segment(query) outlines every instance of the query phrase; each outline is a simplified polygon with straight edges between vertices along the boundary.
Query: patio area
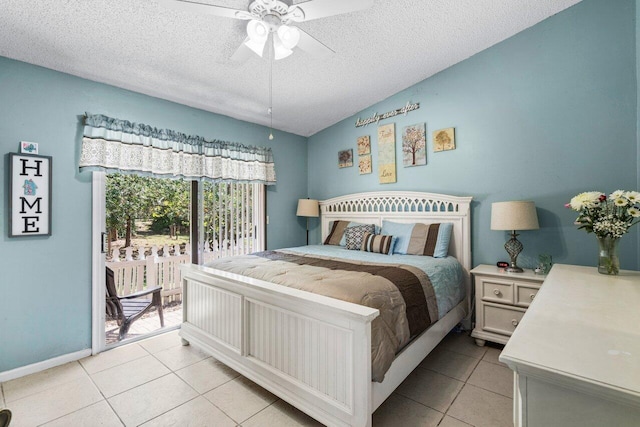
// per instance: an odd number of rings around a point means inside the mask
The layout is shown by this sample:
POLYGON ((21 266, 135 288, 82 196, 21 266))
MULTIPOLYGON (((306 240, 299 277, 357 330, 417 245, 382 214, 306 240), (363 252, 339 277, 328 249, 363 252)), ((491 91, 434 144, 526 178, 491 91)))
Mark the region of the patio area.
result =
MULTIPOLYGON (((143 316, 132 324, 123 342, 127 341, 131 339, 140 337, 149 333, 161 330, 159 317, 157 311, 153 310, 143 316)), ((163 309, 164 325, 164 329, 172 328, 182 323, 182 303, 174 304, 166 305, 163 309)), ((107 321, 105 324, 105 336, 106 346, 118 342, 118 337, 119 327, 116 321, 107 321)))

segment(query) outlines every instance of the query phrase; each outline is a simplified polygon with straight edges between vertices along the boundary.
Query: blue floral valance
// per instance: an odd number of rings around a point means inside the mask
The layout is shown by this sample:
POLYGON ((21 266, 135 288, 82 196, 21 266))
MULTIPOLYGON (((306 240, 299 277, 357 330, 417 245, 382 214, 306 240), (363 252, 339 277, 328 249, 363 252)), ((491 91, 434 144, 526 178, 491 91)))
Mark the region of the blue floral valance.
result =
POLYGON ((276 183, 275 168, 271 148, 247 146, 242 144, 215 140, 208 141, 198 136, 192 136, 166 129, 159 129, 146 125, 108 117, 103 115, 92 115, 86 114, 79 166, 81 170, 100 170, 127 173, 138 173, 161 177, 211 180, 217 182, 236 182, 272 184, 276 183))

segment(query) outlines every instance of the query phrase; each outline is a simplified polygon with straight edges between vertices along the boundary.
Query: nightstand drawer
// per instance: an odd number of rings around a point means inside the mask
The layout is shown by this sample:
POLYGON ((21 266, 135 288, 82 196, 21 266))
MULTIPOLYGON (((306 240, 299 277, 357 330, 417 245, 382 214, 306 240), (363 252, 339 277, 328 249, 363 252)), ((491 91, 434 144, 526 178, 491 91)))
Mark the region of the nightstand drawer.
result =
POLYGON ((496 333, 510 336, 524 315, 525 310, 495 305, 484 304, 483 307, 483 330, 496 333))
POLYGON ((534 299, 536 294, 539 290, 539 287, 535 287, 525 286, 516 285, 516 305, 524 307, 528 307, 534 299))
POLYGON ((514 304, 513 291, 513 283, 505 281, 481 279, 482 299, 486 301, 508 304, 514 304))

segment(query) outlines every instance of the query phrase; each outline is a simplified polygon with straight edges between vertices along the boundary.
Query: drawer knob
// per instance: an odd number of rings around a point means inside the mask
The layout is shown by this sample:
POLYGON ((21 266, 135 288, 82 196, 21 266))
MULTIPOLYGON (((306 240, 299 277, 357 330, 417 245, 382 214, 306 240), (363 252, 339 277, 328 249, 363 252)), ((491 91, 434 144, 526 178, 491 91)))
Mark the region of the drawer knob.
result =
POLYGON ((531 294, 530 297, 531 300, 534 300, 535 294, 531 294))
POLYGON ((497 289, 494 289, 493 293, 497 296, 500 296, 501 295, 501 291, 497 289))
POLYGON ((512 322, 511 322, 513 326, 517 326, 518 324, 518 320, 514 319, 513 318, 512 322))

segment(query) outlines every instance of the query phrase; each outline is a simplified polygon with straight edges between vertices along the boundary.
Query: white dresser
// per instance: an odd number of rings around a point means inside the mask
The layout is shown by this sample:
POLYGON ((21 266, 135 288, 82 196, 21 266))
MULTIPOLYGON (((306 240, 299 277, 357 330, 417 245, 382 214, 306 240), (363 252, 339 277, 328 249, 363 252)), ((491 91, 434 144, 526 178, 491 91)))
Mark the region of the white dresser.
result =
POLYGON ((471 270, 475 285, 475 327, 471 334, 479 346, 483 346, 486 340, 503 344, 507 342, 539 290, 546 276, 534 274, 533 270, 526 270, 521 273, 509 273, 495 266, 487 265, 480 265, 471 270))
POLYGON ((622 271, 617 277, 598 274, 596 268, 555 264, 500 356, 499 360, 508 365, 515 373, 514 426, 533 427, 640 426, 640 272, 622 271))

